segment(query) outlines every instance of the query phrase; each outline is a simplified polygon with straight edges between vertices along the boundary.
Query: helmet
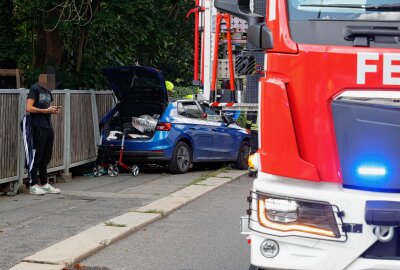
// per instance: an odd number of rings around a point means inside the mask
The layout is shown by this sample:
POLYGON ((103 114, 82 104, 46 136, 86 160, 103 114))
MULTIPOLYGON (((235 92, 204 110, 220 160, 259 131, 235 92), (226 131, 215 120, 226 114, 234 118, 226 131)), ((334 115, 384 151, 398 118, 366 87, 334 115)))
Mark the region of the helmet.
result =
POLYGON ((168 81, 165 81, 165 83, 167 91, 172 92, 173 92, 173 90, 174 86, 172 82, 168 81))

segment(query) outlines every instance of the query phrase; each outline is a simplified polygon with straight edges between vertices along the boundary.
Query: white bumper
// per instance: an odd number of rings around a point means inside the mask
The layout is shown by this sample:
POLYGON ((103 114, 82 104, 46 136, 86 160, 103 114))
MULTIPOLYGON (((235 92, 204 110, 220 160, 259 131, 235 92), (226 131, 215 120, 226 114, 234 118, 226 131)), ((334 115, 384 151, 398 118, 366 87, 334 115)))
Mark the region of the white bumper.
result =
MULTIPOLYGON (((343 189, 341 185, 326 183, 319 183, 307 181, 301 181, 260 173, 253 185, 253 191, 302 199, 328 202, 339 207, 345 214, 342 222, 353 224, 362 224, 363 228, 362 233, 348 233, 346 241, 329 241, 310 234, 298 233, 287 234, 262 227, 253 216, 250 226, 251 230, 247 230, 246 226, 242 226, 243 234, 250 234, 251 242, 251 263, 256 266, 267 269, 322 270, 367 270, 400 269, 400 260, 387 260, 365 259, 360 257, 367 249, 377 241, 377 237, 373 233, 373 226, 367 225, 365 221, 365 204, 367 200, 400 201, 400 194, 382 193, 343 189), (278 255, 271 259, 265 258, 260 251, 260 245, 266 239, 275 240, 279 245, 280 250, 278 255)), ((256 203, 253 199, 252 208, 256 209, 256 203)))

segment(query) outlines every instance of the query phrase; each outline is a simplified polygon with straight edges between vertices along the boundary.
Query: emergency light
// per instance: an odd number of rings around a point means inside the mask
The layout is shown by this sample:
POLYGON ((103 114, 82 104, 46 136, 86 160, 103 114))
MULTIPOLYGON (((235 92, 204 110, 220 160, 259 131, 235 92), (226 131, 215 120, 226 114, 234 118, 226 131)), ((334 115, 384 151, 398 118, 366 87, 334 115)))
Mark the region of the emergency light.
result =
POLYGON ((343 182, 345 188, 386 192, 400 192, 400 180, 399 182, 400 168, 398 165, 400 161, 400 141, 398 137, 400 133, 400 104, 398 101, 398 93, 391 91, 348 91, 334 100, 332 104, 332 110, 334 118, 334 123, 343 182))
POLYGON ((361 166, 357 169, 357 173, 361 176, 384 176, 388 173, 387 172, 386 168, 382 167, 363 166, 361 166))

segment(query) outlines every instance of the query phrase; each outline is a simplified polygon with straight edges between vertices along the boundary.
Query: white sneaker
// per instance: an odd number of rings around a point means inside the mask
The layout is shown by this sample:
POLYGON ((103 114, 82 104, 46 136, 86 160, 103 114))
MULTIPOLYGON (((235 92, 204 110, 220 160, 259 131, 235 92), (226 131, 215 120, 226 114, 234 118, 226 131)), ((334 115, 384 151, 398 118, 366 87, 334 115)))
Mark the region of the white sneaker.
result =
POLYGON ((58 194, 62 191, 61 190, 52 186, 48 183, 40 188, 46 193, 54 194, 58 194))
POLYGON ((30 187, 30 194, 35 195, 43 195, 47 193, 38 185, 36 184, 30 187))

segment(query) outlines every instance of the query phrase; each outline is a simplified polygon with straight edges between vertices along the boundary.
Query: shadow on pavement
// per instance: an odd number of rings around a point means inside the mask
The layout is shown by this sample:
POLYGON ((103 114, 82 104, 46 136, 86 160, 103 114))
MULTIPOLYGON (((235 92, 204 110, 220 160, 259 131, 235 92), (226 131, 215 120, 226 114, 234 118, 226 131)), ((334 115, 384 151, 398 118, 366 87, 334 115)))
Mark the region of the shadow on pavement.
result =
MULTIPOLYGON (((217 170, 223 167, 233 166, 233 163, 221 162, 212 162, 208 163, 197 163, 193 164, 193 167, 188 172, 195 172, 206 171, 217 170)), ((171 174, 167 166, 157 165, 145 164, 139 165, 140 170, 140 174, 171 174)), ((70 171, 73 176, 87 176, 92 174, 93 172, 94 163, 89 163, 77 167, 71 168, 70 171)), ((123 173, 130 173, 130 171, 120 171, 123 173)))

